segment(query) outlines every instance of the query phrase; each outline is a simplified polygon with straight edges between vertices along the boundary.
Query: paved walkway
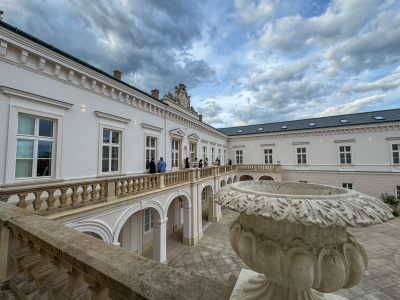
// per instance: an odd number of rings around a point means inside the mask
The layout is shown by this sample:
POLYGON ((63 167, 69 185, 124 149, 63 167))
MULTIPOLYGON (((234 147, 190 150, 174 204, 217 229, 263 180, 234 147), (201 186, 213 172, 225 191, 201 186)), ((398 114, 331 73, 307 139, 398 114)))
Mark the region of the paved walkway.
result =
MULTIPOLYGON (((348 229, 366 249, 369 259, 369 265, 361 282, 355 287, 337 292, 336 294, 346 297, 352 300, 400 300, 400 217, 390 222, 369 228, 357 229, 348 229)), ((219 223, 211 223, 204 232, 204 237, 194 246, 185 247, 175 258, 170 261, 169 265, 188 272, 198 272, 214 278, 226 281, 233 286, 242 268, 248 268, 232 249, 229 240, 229 224, 238 216, 235 212, 224 210, 223 217, 219 223)))

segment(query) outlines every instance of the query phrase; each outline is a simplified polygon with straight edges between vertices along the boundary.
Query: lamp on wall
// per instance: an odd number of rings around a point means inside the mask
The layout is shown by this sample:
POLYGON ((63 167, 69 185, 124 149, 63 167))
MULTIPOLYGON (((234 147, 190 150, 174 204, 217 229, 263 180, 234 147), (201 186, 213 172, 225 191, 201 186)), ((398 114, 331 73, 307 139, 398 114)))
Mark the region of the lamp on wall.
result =
POLYGON ((181 197, 179 196, 178 195, 178 199, 180 206, 180 208, 183 208, 183 201, 181 197))

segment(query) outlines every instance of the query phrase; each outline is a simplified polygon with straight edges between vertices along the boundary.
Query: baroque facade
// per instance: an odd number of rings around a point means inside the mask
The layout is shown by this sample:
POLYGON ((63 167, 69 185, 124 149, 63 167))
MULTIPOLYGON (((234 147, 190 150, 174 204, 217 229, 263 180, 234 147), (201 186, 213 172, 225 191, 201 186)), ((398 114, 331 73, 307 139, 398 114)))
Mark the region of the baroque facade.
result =
POLYGON ((160 100, 157 89, 148 94, 122 81, 118 70, 111 76, 75 58, 0 21, 0 139, 0 199, 7 204, 34 211, 54 221, 139 254, 151 252, 150 257, 163 263, 168 259, 167 247, 168 235, 181 231, 182 244, 193 245, 201 238, 207 222, 217 222, 221 216, 221 207, 214 202, 213 195, 223 185, 242 180, 279 180, 326 184, 353 189, 377 197, 382 193, 394 194, 400 199, 400 109, 342 116, 230 128, 216 129, 204 123, 191 104, 185 85, 181 84, 160 100), (162 157, 166 164, 166 173, 149 174, 148 170, 152 157, 157 161, 162 157), (191 161, 209 158, 209 167, 200 169, 195 164, 189 169, 184 169, 184 160, 188 156, 191 161), (214 162, 218 157, 221 162, 219 166, 214 162))

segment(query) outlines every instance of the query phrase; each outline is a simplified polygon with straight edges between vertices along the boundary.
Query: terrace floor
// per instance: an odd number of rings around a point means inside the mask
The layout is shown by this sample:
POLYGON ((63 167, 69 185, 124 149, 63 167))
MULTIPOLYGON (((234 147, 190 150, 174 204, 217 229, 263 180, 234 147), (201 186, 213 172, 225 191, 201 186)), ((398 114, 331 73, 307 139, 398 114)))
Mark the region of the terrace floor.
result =
MULTIPOLYGON (((400 218, 396 218, 390 222, 368 228, 354 228, 348 229, 366 249, 368 255, 369 261, 368 267, 365 273, 364 277, 358 285, 352 288, 338 291, 336 294, 346 297, 352 300, 400 300, 400 218)), ((242 268, 248 268, 232 249, 229 240, 229 227, 231 222, 239 215, 233 211, 223 210, 223 217, 219 223, 212 223, 205 229, 203 238, 194 246, 186 246, 167 264, 187 272, 198 272, 210 277, 216 278, 227 282, 233 286, 235 283, 242 268)))

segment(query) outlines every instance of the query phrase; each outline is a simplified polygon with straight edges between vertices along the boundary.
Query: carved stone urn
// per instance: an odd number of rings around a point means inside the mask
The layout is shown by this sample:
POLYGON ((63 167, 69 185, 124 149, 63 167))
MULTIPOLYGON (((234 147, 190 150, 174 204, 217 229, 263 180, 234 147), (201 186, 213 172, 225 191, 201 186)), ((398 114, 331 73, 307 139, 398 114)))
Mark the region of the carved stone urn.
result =
POLYGON ((230 241, 234 250, 252 270, 260 274, 249 279, 240 288, 238 299, 314 299, 312 300, 342 298, 332 294, 324 294, 355 286, 362 278, 368 262, 366 252, 353 236, 346 231, 346 227, 365 227, 385 222, 393 217, 390 208, 380 200, 355 191, 331 186, 291 182, 263 181, 246 181, 224 186, 215 196, 215 201, 222 206, 240 213, 239 217, 230 225, 230 241))

